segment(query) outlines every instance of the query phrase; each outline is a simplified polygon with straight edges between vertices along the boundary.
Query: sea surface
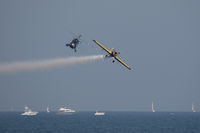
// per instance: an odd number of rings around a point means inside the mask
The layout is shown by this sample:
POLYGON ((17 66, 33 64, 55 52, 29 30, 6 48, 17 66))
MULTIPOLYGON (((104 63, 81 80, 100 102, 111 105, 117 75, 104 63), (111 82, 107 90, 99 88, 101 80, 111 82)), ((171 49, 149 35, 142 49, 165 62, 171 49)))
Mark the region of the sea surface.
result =
POLYGON ((73 115, 58 115, 54 112, 49 113, 41 112, 35 116, 20 116, 21 112, 0 112, 0 133, 200 133, 200 113, 198 112, 193 113, 185 112, 177 112, 173 113, 165 112, 154 112, 156 113, 148 112, 106 112, 106 116, 94 116, 94 112, 79 112, 73 115))

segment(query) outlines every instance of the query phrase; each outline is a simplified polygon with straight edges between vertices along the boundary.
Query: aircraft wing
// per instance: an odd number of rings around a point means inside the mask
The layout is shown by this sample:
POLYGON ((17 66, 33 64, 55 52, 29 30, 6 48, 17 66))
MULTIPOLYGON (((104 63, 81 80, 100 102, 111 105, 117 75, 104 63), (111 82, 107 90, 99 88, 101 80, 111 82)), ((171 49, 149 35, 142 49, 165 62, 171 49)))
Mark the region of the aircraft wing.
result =
POLYGON ((112 54, 112 52, 107 49, 102 45, 95 40, 92 40, 97 44, 107 52, 110 54, 112 54))
POLYGON ((119 61, 119 62, 130 70, 132 69, 121 60, 117 57, 113 57, 118 61, 119 61))

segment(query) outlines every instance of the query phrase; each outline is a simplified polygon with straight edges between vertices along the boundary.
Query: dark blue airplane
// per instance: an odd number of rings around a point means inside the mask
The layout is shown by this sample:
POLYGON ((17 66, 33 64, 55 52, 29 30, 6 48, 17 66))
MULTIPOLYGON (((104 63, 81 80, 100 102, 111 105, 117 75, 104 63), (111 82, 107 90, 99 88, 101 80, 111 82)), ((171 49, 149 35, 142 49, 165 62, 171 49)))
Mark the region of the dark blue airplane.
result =
POLYGON ((77 51, 76 48, 77 46, 80 42, 81 35, 79 35, 79 36, 73 39, 70 43, 66 44, 67 48, 68 46, 73 49, 74 49, 75 53, 77 51))

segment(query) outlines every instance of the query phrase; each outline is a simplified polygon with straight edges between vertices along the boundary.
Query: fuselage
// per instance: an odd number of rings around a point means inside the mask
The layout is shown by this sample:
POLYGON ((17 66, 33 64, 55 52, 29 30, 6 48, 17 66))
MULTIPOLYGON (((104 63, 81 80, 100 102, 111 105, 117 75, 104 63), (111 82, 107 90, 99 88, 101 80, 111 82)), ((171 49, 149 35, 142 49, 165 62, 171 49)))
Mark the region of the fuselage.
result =
POLYGON ((81 42, 76 38, 71 41, 69 46, 72 48, 76 48, 76 46, 81 42))
POLYGON ((116 57, 118 55, 118 51, 117 53, 113 48, 111 56, 112 55, 114 57, 116 57))
POLYGON ((107 55, 111 57, 116 57, 117 56, 119 52, 118 52, 113 49, 110 50, 110 55, 107 55))
POLYGON ((68 46, 73 49, 74 49, 76 53, 76 48, 77 46, 80 42, 78 38, 73 39, 69 44, 66 44, 66 46, 68 46))

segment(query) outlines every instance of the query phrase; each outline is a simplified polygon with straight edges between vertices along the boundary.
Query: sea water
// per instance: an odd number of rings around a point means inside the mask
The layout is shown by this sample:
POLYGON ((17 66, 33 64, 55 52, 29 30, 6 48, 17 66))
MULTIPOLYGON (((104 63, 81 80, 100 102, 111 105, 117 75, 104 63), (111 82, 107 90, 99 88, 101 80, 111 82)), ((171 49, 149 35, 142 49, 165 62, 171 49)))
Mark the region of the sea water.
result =
POLYGON ((81 112, 71 115, 58 115, 54 112, 48 113, 43 112, 39 112, 39 114, 35 116, 20 116, 21 112, 0 112, 0 133, 200 133, 200 113, 196 112, 195 113, 183 112, 177 112, 173 113, 165 112, 154 112, 156 113, 148 112, 106 112, 106 116, 95 116, 93 112, 81 112))

